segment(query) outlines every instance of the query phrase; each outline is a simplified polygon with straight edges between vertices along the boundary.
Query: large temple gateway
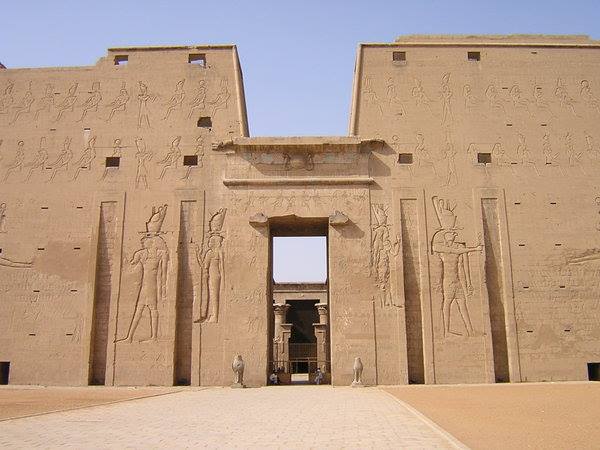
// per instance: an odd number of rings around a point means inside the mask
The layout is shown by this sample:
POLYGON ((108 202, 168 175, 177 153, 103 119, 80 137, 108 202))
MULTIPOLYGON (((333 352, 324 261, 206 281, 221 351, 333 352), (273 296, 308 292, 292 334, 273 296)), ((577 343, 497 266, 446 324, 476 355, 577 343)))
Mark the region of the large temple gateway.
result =
POLYGON ((249 137, 242 77, 235 45, 114 48, 93 67, 0 70, 0 383, 78 385, 231 385, 233 357, 243 356, 246 385, 265 385, 273 370, 287 383, 295 373, 324 372, 324 381, 340 386, 352 383, 355 357, 362 358, 364 384, 479 383, 600 379, 600 183, 600 43, 583 36, 406 36, 392 43, 359 45, 356 63, 349 136, 320 137, 249 137), (328 279, 322 284, 285 284, 273 282, 272 239, 282 236, 325 236, 327 240, 328 279))

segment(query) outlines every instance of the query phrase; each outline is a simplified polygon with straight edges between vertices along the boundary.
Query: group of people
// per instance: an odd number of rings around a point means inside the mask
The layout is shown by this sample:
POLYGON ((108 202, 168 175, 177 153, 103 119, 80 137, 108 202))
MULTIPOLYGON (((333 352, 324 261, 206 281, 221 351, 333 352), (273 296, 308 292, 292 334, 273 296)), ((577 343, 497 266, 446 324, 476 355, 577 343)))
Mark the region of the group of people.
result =
MULTIPOLYGON (((278 374, 281 372, 281 368, 277 370, 273 370, 269 377, 269 383, 272 385, 279 385, 281 382, 278 374)), ((313 378, 314 384, 318 385, 322 383, 324 379, 324 375, 320 368, 317 368, 315 373, 314 380, 313 378)))

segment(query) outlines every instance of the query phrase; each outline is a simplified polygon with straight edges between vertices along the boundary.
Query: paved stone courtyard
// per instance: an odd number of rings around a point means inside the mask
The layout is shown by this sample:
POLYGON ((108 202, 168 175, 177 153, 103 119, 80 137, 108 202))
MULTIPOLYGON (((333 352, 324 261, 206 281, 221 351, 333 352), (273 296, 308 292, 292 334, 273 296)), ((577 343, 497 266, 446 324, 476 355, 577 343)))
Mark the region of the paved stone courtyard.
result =
POLYGON ((239 390, 223 388, 189 389, 169 394, 111 404, 9 420, 0 422, 0 447, 5 448, 241 448, 378 448, 429 448, 460 448, 461 444, 410 407, 377 388, 352 389, 323 386, 282 386, 239 390))

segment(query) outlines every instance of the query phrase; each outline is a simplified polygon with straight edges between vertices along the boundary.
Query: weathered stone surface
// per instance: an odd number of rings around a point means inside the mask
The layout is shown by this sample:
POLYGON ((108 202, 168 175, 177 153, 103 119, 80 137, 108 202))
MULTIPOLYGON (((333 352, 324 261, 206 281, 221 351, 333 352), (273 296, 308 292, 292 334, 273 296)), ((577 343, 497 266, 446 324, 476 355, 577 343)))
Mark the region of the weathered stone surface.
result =
POLYGON ((276 309, 288 301, 313 301, 315 359, 334 385, 349 385, 353 380, 353 355, 361 355, 363 384, 448 383, 588 379, 588 363, 600 362, 598 275, 600 260, 600 193, 595 174, 600 164, 598 140, 600 43, 580 36, 408 36, 389 44, 367 44, 359 46, 349 136, 249 138, 238 56, 234 46, 208 46, 111 49, 94 67, 0 70, 0 361, 12 384, 230 385, 232 357, 244 355, 244 384, 263 385, 281 355, 289 359, 287 343, 294 328, 276 309), (285 288, 271 283, 271 236, 305 235, 328 236, 328 281, 323 286, 285 288))

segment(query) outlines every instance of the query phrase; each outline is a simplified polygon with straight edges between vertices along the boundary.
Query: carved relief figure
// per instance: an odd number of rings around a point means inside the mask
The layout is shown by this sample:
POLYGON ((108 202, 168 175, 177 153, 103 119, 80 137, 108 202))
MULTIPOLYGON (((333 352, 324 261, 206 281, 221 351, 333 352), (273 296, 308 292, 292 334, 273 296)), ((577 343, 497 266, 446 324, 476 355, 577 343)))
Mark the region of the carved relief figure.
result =
POLYGON ((178 81, 176 85, 175 91, 167 104, 165 115, 162 120, 168 119, 172 112, 176 110, 181 108, 183 101, 185 97, 185 91, 183 90, 185 79, 181 79, 183 80, 178 81))
POLYGON ((9 112, 14 100, 13 94, 14 84, 12 81, 9 81, 0 100, 0 114, 6 114, 9 112))
POLYGON ((158 179, 163 179, 164 176, 169 168, 176 168, 181 157, 181 152, 179 146, 181 140, 181 136, 177 136, 172 142, 169 151, 163 160, 157 162, 158 165, 162 165, 163 167, 158 179))
POLYGON ((14 124, 18 119, 21 116, 30 112, 31 111, 31 107, 35 100, 32 92, 31 83, 30 81, 28 89, 25 93, 21 101, 18 105, 13 107, 14 113, 13 119, 9 124, 14 124))
POLYGON ((432 200, 440 228, 432 235, 432 253, 437 254, 442 263, 442 286, 443 290, 442 317, 444 337, 450 334, 456 334, 451 331, 451 325, 450 321, 452 304, 456 304, 468 336, 472 336, 474 334, 467 303, 473 292, 469 264, 468 254, 472 252, 481 252, 484 247, 480 244, 474 247, 468 247, 463 243, 456 242, 458 228, 456 226, 457 217, 454 212, 456 206, 447 201, 434 196, 432 200))
POLYGON ((451 124, 453 120, 453 116, 452 112, 451 105, 452 92, 449 85, 450 72, 443 75, 442 79, 440 96, 442 100, 442 126, 445 126, 451 124))
POLYGON ((143 314, 144 310, 148 309, 150 316, 150 338, 144 341, 156 341, 158 337, 158 322, 159 318, 158 307, 158 300, 166 301, 167 278, 169 258, 169 250, 164 240, 160 235, 162 226, 167 210, 167 204, 157 208, 153 207, 151 216, 146 225, 146 232, 141 241, 142 248, 136 251, 130 260, 130 264, 141 268, 134 313, 125 337, 116 341, 126 341, 131 343, 143 314))
POLYGON ((56 160, 50 166, 52 169, 51 178, 47 181, 52 181, 56 176, 59 172, 64 172, 68 171, 68 167, 73 155, 72 151, 70 149, 71 139, 67 137, 63 144, 63 149, 56 160))
POLYGON ((432 114, 431 105, 432 101, 429 98, 425 92, 420 79, 414 78, 415 85, 410 92, 415 100, 416 107, 420 107, 423 106, 432 114))
POLYGON ((479 99, 473 94, 471 86, 469 84, 465 84, 463 88, 464 105, 466 109, 470 111, 478 108, 481 104, 481 100, 479 99))
POLYGON ((543 90, 539 84, 534 85, 533 94, 534 104, 536 108, 540 111, 547 112, 552 116, 554 116, 551 108, 549 103, 545 100, 543 90))
POLYGON ((130 96, 126 88, 126 84, 127 83, 123 82, 117 96, 113 101, 108 104, 110 111, 109 115, 106 121, 109 122, 111 121, 117 112, 122 112, 126 111, 127 105, 130 99, 130 96))
POLYGON ((190 109, 188 116, 188 119, 191 118, 195 111, 196 110, 205 110, 206 94, 206 84, 205 80, 200 80, 197 90, 191 102, 189 103, 190 109))
POLYGON ((75 163, 76 169, 73 180, 76 180, 82 170, 86 170, 91 171, 92 163, 96 156, 96 152, 95 148, 96 136, 90 138, 79 160, 75 163))
POLYGON ((226 208, 222 208, 213 214, 209 222, 209 229, 207 239, 207 245, 205 249, 198 249, 197 254, 197 259, 202 271, 202 292, 200 317, 196 322, 202 321, 211 323, 218 322, 219 303, 222 289, 224 270, 223 234, 222 229, 224 223, 226 212, 226 208))
POLYGON ((559 154, 554 152, 551 144, 550 135, 546 133, 542 139, 542 151, 544 158, 545 164, 546 166, 550 165, 559 167, 562 175, 564 175, 564 173, 557 160, 558 160, 559 154))
POLYGON ((488 105, 492 111, 499 110, 504 116, 506 113, 506 109, 505 111, 504 103, 499 94, 494 83, 492 83, 486 88, 485 95, 488 101, 488 105))
POLYGON ((565 144, 567 151, 569 166, 573 167, 578 166, 584 175, 587 175, 582 165, 581 159, 583 155, 582 151, 577 151, 574 145, 571 133, 567 132, 564 138, 565 144))
POLYGON ((518 133, 518 145, 516 151, 516 155, 518 160, 521 165, 526 166, 532 167, 537 175, 540 175, 532 155, 527 146, 524 134, 518 133))
POLYGON ((7 232, 5 224, 6 224, 6 211, 7 207, 6 203, 0 203, 0 233, 5 233, 7 232))
POLYGON ((371 249, 372 247, 371 270, 376 274, 376 284, 381 292, 381 302, 382 306, 397 306, 392 298, 389 279, 390 279, 390 259, 398 255, 400 248, 400 240, 397 235, 393 243, 390 238, 390 226, 388 223, 387 209, 381 204, 373 204, 372 208, 374 223, 372 227, 371 249))
POLYGON ((584 131, 584 138, 586 142, 586 150, 588 158, 591 161, 597 161, 600 156, 600 152, 594 142, 594 140, 592 136, 586 131, 584 131))
POLYGON ((144 140, 139 136, 135 141, 137 151, 135 156, 137 161, 137 168, 136 172, 135 185, 138 189, 141 182, 146 190, 148 187, 146 162, 151 160, 153 156, 153 153, 147 149, 144 140))
MULTIPOLYGON (((122 150, 123 148, 122 143, 120 138, 116 138, 113 143, 113 152, 111 156, 114 157, 121 157, 122 155, 122 150)), ((110 171, 111 167, 105 167, 101 180, 105 180, 107 176, 110 171)))
POLYGON ((7 169, 3 181, 7 181, 10 175, 15 172, 21 172, 23 165, 25 157, 24 146, 24 141, 20 140, 17 144, 17 150, 14 159, 7 169))
POLYGON ((144 125, 150 128, 150 121, 149 116, 148 101, 154 101, 156 98, 156 96, 150 93, 147 85, 140 81, 139 83, 138 106, 138 128, 140 128, 144 125))
POLYGON ((416 157, 417 167, 422 168, 431 167, 435 176, 437 177, 437 173, 435 161, 433 157, 428 150, 425 145, 425 139, 423 133, 417 133, 416 137, 417 143, 414 150, 414 154, 416 157))
POLYGON ((512 171, 511 163, 510 159, 501 143, 497 142, 493 144, 491 152, 493 159, 498 166, 511 167, 512 171))
POLYGON ((445 186, 454 186, 458 184, 458 180, 456 171, 455 158, 457 153, 451 141, 447 139, 443 153, 443 157, 446 161, 446 177, 445 186))
POLYGON ((196 144, 195 148, 194 155, 196 155, 198 159, 198 166, 190 166, 192 165, 186 167, 186 172, 182 179, 189 179, 191 172, 194 167, 199 167, 197 168, 203 167, 204 147, 204 136, 200 136, 196 138, 196 144))
POLYGON ((509 93, 513 106, 517 111, 522 110, 526 112, 530 116, 532 116, 529 106, 530 101, 527 99, 522 97, 522 93, 520 88, 516 83, 510 88, 509 93))
POLYGON ((83 109, 82 114, 78 122, 82 122, 90 111, 98 112, 98 107, 102 99, 102 96, 100 90, 100 82, 92 82, 92 90, 89 97, 87 98, 82 107, 83 109))
POLYGON ((381 105, 377 94, 372 86, 372 78, 369 76, 365 76, 363 84, 362 92, 364 99, 366 105, 370 105, 374 107, 379 111, 380 115, 383 115, 383 109, 381 105))
POLYGON ((55 119, 55 122, 58 122, 63 116, 65 112, 69 111, 73 112, 78 96, 77 91, 78 87, 78 83, 74 83, 69 89, 64 99, 57 105, 57 109, 59 110, 58 114, 55 119))
POLYGON ((228 87, 228 82, 227 78, 222 78, 220 81, 220 89, 217 95, 212 100, 208 102, 211 107, 211 114, 213 118, 214 118, 219 110, 224 110, 228 108, 228 102, 230 98, 230 93, 228 87))
POLYGON ((399 98, 396 89, 393 78, 389 77, 387 87, 386 93, 388 104, 391 112, 395 115, 401 116, 405 116, 406 112, 402 102, 399 98))
POLYGON ((46 147, 46 140, 44 136, 40 140, 39 148, 35 156, 33 161, 25 166, 29 168, 25 181, 29 181, 35 170, 39 169, 42 174, 45 168, 45 164, 49 156, 46 147))
POLYGON ((49 113, 54 106, 54 88, 52 84, 46 84, 45 90, 43 96, 38 100, 37 107, 35 111, 34 120, 37 120, 41 112, 49 113))
POLYGON ((600 101, 596 98, 592 92, 589 80, 582 80, 581 82, 580 95, 589 108, 595 110, 600 113, 600 101))
POLYGON ((564 82, 561 78, 558 78, 554 94, 555 96, 559 100, 561 108, 565 109, 569 109, 573 115, 577 116, 574 105, 575 101, 569 94, 566 86, 564 82))

